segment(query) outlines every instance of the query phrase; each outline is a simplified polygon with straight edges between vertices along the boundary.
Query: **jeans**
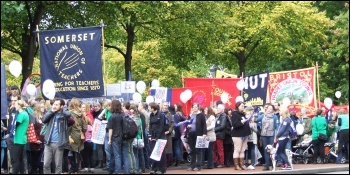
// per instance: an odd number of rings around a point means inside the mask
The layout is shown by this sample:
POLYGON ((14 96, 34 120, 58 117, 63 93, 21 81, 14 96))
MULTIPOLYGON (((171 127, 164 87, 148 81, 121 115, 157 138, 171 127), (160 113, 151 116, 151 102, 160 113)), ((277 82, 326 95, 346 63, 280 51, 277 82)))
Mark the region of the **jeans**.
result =
POLYGON ((148 139, 148 131, 145 129, 143 133, 144 139, 144 143, 145 145, 143 149, 144 158, 145 166, 146 169, 150 169, 151 162, 150 155, 151 154, 150 149, 150 145, 148 139))
MULTIPOLYGON (((5 147, 1 147, 1 168, 2 168, 5 155, 5 152, 6 148, 5 147)), ((1 142, 7 142, 5 140, 1 140, 1 142)))
MULTIPOLYGON (((113 154, 112 151, 112 146, 108 144, 108 140, 109 140, 108 136, 108 132, 106 132, 104 143, 106 155, 106 167, 108 170, 110 166, 110 162, 115 160, 111 160, 111 155, 113 154)), ((114 156, 113 157, 114 159, 114 156)))
POLYGON ((278 140, 278 146, 276 154, 280 156, 282 160, 282 164, 289 164, 287 165, 291 166, 288 161, 287 155, 286 154, 285 149, 287 149, 289 148, 286 148, 287 144, 290 140, 289 138, 286 138, 282 140, 278 140))
POLYGON ((140 171, 140 166, 139 162, 140 162, 138 155, 139 153, 139 149, 137 148, 132 148, 133 150, 134 156, 131 157, 134 157, 135 163, 134 168, 135 166, 135 171, 134 171, 137 175, 140 171))
POLYGON ((349 142, 348 142, 344 144, 344 148, 340 148, 338 145, 338 149, 337 153, 338 151, 338 156, 336 162, 337 163, 341 163, 341 158, 342 160, 344 151, 341 150, 346 149, 346 153, 348 156, 347 157, 349 160, 349 142))
POLYGON ((268 166, 270 165, 270 158, 269 154, 266 149, 265 149, 267 145, 273 145, 274 141, 274 136, 261 136, 262 142, 264 153, 265 165, 268 166))
POLYGON ((51 163, 53 159, 55 162, 55 174, 61 174, 62 172, 62 165, 63 153, 63 149, 59 149, 57 143, 48 143, 50 144, 45 144, 44 153, 44 163, 43 167, 44 171, 44 174, 51 174, 51 163))
POLYGON ((248 162, 248 160, 251 160, 250 164, 254 166, 255 164, 255 147, 256 145, 252 142, 248 142, 247 145, 248 145, 248 149, 245 152, 245 162, 248 162))
POLYGON ((175 160, 179 161, 183 161, 182 151, 181 148, 182 148, 181 145, 181 139, 179 138, 173 138, 172 140, 172 144, 173 158, 175 158, 175 160))
POLYGON ((135 159, 138 159, 139 162, 138 163, 140 170, 144 171, 146 169, 145 164, 145 160, 144 156, 143 149, 138 149, 137 153, 137 155, 134 151, 135 159))
POLYGON ((112 141, 112 147, 114 156, 115 168, 116 169, 109 169, 115 174, 121 174, 122 165, 124 165, 124 174, 130 174, 130 161, 129 150, 131 149, 129 144, 128 141, 112 141), (123 164, 122 162, 123 159, 123 164))
POLYGON ((209 142, 209 145, 207 151, 208 155, 207 153, 207 167, 210 168, 214 168, 213 153, 214 142, 209 142))

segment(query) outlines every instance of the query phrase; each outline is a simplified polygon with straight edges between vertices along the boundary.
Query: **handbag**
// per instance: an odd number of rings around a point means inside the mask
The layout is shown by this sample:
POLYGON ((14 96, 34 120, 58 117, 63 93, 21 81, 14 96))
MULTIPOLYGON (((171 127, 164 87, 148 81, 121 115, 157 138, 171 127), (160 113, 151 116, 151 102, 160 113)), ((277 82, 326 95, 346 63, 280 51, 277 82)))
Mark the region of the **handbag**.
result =
POLYGON ((35 131, 34 125, 33 123, 29 123, 28 129, 27 132, 27 141, 30 143, 34 143, 38 140, 37 139, 35 131))
POLYGON ((81 140, 85 140, 85 135, 81 130, 80 132, 80 136, 81 140))
POLYGON ((41 136, 45 136, 47 129, 47 125, 49 124, 44 124, 41 129, 40 134, 41 136))
POLYGON ((144 147, 144 145, 143 132, 141 128, 141 138, 137 139, 139 138, 134 138, 133 143, 133 147, 139 149, 143 149, 144 147))
POLYGON ((327 135, 322 133, 319 133, 318 138, 318 139, 322 140, 327 141, 328 139, 327 135))
MULTIPOLYGON (((318 139, 320 140, 327 141, 328 140, 328 136, 326 134, 320 133, 318 135, 318 139)), ((318 132, 318 130, 317 125, 316 123, 316 128, 318 132)))

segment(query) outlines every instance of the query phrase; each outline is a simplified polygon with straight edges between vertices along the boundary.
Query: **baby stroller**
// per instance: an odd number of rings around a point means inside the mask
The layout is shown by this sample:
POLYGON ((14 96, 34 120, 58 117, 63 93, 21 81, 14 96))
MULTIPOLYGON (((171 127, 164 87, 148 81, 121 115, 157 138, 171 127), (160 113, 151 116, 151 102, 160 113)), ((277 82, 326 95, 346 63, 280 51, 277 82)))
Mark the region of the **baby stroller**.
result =
MULTIPOLYGON (((294 148, 296 149, 294 153, 293 151, 293 156, 292 158, 293 164, 302 163, 307 164, 313 160, 314 149, 313 148, 312 139, 309 139, 305 140, 293 147, 294 148)), ((318 162, 321 162, 321 160, 318 160, 318 162)))
MULTIPOLYGON (((326 156, 325 157, 325 163, 336 163, 336 161, 338 157, 337 152, 337 148, 338 150, 337 145, 339 143, 326 143, 325 146, 326 149, 328 147, 327 151, 325 151, 326 156)), ((340 162, 338 162, 342 164, 346 163, 348 158, 347 157, 348 153, 347 155, 346 150, 347 149, 341 148, 343 150, 341 150, 343 157, 342 155, 340 162)))
POLYGON ((335 163, 337 158, 336 150, 335 147, 335 143, 325 143, 325 163, 335 163))
POLYGON ((183 154, 185 161, 186 159, 189 164, 191 162, 191 158, 190 151, 191 151, 188 143, 187 142, 187 138, 184 137, 184 135, 182 135, 181 138, 185 151, 184 152, 184 156, 183 154))

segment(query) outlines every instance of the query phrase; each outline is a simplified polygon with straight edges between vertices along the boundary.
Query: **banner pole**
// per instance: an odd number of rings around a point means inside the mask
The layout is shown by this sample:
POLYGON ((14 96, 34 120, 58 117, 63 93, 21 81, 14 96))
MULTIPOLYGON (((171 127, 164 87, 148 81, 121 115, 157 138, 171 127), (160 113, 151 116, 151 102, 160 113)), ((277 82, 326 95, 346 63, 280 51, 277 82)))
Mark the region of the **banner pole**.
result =
POLYGON ((183 71, 181 77, 182 85, 183 89, 185 86, 184 87, 184 82, 183 71))
MULTIPOLYGON (((242 76, 241 77, 243 80, 244 82, 244 73, 242 71, 242 76)), ((241 97, 243 97, 243 89, 241 91, 241 97)), ((244 99, 245 98, 243 98, 243 99, 244 99)))
POLYGON ((104 27, 103 20, 101 20, 101 24, 102 28, 101 26, 102 41, 102 53, 103 67, 103 71, 104 87, 104 96, 106 96, 106 80, 107 82, 106 68, 104 54, 104 27))
POLYGON ((316 71, 317 75, 316 73, 317 81, 316 80, 317 84, 318 98, 317 108, 320 108, 321 104, 320 106, 320 100, 321 100, 320 96, 319 81, 318 65, 318 64, 317 60, 316 62, 316 71))

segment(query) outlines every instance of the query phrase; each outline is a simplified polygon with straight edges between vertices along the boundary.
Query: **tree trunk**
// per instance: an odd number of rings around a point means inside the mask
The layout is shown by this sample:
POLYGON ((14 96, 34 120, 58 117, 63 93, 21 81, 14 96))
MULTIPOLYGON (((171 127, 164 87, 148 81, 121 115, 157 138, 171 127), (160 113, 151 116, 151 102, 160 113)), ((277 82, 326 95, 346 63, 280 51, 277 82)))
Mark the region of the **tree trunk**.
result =
POLYGON ((245 75, 245 68, 247 59, 244 54, 244 51, 240 51, 237 55, 236 53, 236 57, 238 60, 239 70, 240 68, 239 76, 242 76, 242 73, 244 77, 245 75))
POLYGON ((33 32, 36 31, 36 27, 40 22, 44 13, 44 11, 46 7, 46 2, 39 2, 36 8, 34 15, 29 14, 28 12, 29 26, 30 26, 29 31, 26 29, 27 25, 24 25, 24 31, 27 31, 26 32, 22 34, 22 46, 21 50, 22 66, 22 75, 21 88, 23 91, 23 87, 26 80, 32 72, 33 65, 34 59, 36 52, 36 33, 33 32))
POLYGON ((134 26, 132 24, 128 24, 127 29, 127 35, 128 33, 127 40, 127 44, 126 53, 124 57, 125 59, 125 77, 126 81, 131 81, 132 79, 131 65, 132 57, 133 46, 134 42, 135 36, 134 26))

